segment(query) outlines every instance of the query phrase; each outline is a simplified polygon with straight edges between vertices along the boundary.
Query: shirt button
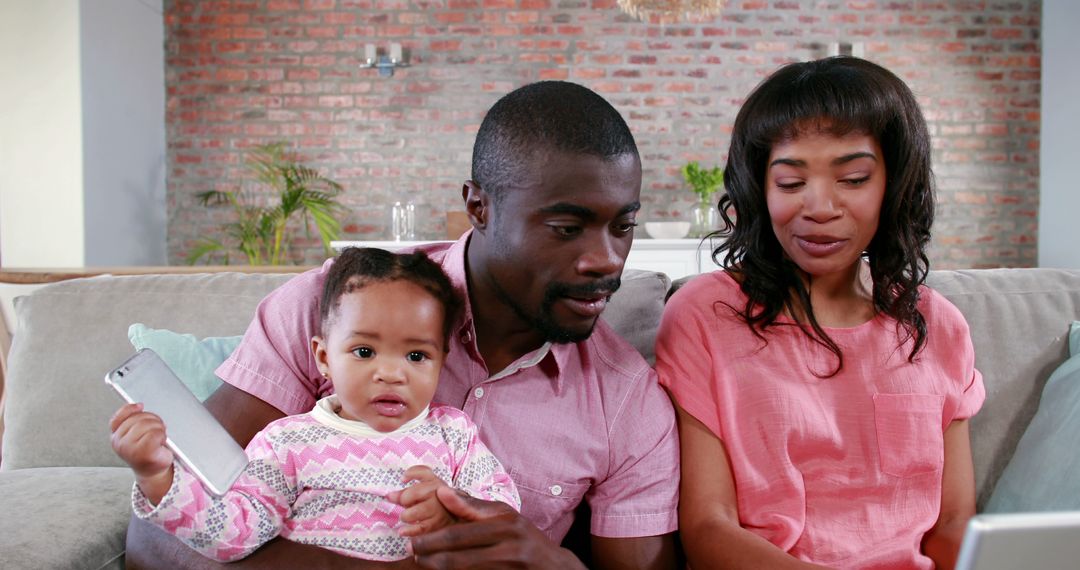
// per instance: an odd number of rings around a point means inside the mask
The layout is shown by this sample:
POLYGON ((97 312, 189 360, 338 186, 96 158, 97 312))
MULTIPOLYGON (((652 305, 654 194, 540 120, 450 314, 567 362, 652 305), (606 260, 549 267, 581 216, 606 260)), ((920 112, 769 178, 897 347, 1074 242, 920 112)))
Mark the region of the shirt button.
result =
POLYGON ((474 394, 475 398, 479 399, 483 397, 485 392, 483 388, 482 387, 478 387, 474 390, 474 394))
POLYGON ((556 484, 557 485, 552 485, 549 489, 550 493, 554 496, 559 496, 561 495, 563 490, 561 486, 556 484))
POLYGON ((461 341, 464 343, 468 343, 471 341, 472 337, 470 332, 467 331, 461 334, 461 341))

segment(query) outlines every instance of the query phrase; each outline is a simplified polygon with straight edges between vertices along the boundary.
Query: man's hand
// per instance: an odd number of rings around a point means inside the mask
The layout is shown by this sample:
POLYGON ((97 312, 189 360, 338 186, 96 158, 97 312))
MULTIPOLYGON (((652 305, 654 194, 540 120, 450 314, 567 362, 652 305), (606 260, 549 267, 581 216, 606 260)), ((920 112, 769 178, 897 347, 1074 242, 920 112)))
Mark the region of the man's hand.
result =
POLYGON ((585 568, 572 553, 555 545, 532 524, 506 504, 476 499, 447 487, 437 489, 437 496, 442 505, 460 522, 447 528, 412 538, 412 549, 417 563, 423 567, 441 569, 470 568, 585 568))
POLYGON ((134 471, 136 482, 143 493, 151 503, 157 505, 171 487, 173 475, 172 467, 174 455, 165 445, 166 439, 166 430, 161 418, 154 414, 144 411, 141 403, 123 405, 110 420, 111 443, 114 450, 134 471))
POLYGON ((417 481, 417 483, 400 491, 391 492, 386 498, 406 508, 400 518, 406 525, 399 530, 399 534, 404 537, 412 537, 443 528, 453 523, 455 519, 438 500, 435 492, 440 488, 449 488, 446 483, 436 476, 430 467, 423 465, 416 465, 405 471, 403 482, 417 481))

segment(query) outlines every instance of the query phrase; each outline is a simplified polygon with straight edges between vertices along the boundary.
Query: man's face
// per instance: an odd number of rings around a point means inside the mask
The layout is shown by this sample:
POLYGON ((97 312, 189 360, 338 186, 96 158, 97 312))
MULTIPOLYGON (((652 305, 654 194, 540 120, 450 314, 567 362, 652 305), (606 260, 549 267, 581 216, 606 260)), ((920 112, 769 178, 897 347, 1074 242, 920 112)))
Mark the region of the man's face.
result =
POLYGON ((555 342, 577 342, 588 337, 611 295, 619 286, 619 278, 632 243, 641 185, 640 161, 630 154, 605 159, 595 156, 551 152, 535 154, 524 180, 517 181, 516 187, 503 189, 494 206, 489 231, 490 248, 487 264, 489 284, 499 299, 548 340, 555 342))

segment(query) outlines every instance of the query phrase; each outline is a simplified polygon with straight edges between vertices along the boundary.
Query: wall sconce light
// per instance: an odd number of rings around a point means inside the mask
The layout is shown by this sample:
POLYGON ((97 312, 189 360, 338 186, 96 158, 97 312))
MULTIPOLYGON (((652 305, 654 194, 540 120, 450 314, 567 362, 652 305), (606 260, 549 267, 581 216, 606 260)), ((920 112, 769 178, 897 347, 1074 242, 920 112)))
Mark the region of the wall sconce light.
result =
POLYGON ((838 43, 834 42, 827 44, 827 56, 832 56, 845 55, 860 58, 864 58, 865 50, 865 44, 862 42, 840 42, 838 43))
POLYGON ((360 68, 377 68, 380 76, 387 77, 393 76, 395 67, 409 67, 408 62, 404 61, 403 56, 402 47, 400 43, 391 43, 389 49, 389 53, 378 54, 375 44, 365 44, 365 57, 364 62, 360 64, 360 68))

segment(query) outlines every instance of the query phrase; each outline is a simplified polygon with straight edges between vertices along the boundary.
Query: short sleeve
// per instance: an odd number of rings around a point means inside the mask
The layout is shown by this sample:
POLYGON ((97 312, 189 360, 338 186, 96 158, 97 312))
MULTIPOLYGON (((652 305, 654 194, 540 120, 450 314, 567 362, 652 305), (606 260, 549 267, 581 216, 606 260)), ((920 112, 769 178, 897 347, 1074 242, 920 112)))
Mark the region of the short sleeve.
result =
POLYGON ((259 303, 253 320, 248 327, 238 348, 214 372, 224 381, 268 403, 288 416, 309 411, 318 399, 332 392, 332 385, 319 374, 310 347, 311 338, 318 332, 319 305, 324 279, 333 260, 329 260, 320 268, 311 270, 299 275, 272 292, 259 303))
POLYGON ((592 512, 591 533, 597 536, 613 538, 652 536, 674 532, 678 527, 679 444, 673 409, 670 400, 659 385, 654 371, 646 366, 642 376, 635 379, 635 388, 628 391, 610 427, 610 471, 605 479, 592 486, 586 497, 592 512))
POLYGON ((947 428, 952 421, 970 419, 982 408, 986 395, 982 375, 975 367, 975 355, 969 327, 961 312, 943 296, 929 288, 923 288, 924 303, 920 308, 927 320, 927 345, 923 352, 944 360, 942 366, 949 384, 943 420, 943 428, 947 428))
POLYGON ((955 352, 957 356, 959 369, 957 377, 962 388, 956 398, 955 410, 952 416, 952 421, 972 418, 980 410, 985 400, 986 395, 982 375, 974 366, 975 355, 967 323, 957 310, 957 317, 961 326, 956 340, 957 348, 955 352))
POLYGON ((668 390, 677 405, 704 424, 714 434, 722 440, 718 401, 719 396, 714 377, 713 359, 709 347, 709 333, 704 314, 699 308, 699 300, 714 280, 710 276, 695 279, 674 294, 666 305, 656 339, 656 367, 660 384, 668 390))

